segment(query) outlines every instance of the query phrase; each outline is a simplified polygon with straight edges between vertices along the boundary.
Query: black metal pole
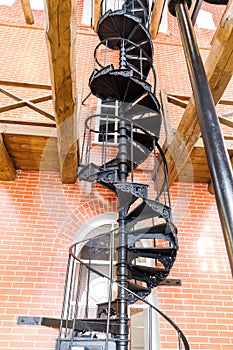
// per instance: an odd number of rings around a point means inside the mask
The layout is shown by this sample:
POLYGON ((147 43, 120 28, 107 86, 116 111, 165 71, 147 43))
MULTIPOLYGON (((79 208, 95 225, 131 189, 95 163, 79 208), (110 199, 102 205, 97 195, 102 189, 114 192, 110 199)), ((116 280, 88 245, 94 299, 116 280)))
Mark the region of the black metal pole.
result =
MULTIPOLYGON (((125 289, 121 288, 121 286, 128 288, 128 281, 127 244, 127 235, 125 231, 125 221, 126 211, 123 203, 119 199, 119 216, 118 220, 119 226, 119 245, 117 248, 118 255, 117 270, 117 280, 120 285, 118 288, 117 301, 117 318, 119 319, 118 330, 116 345, 116 350, 127 350, 128 348, 129 337, 128 314, 128 295, 125 289)), ((127 181, 128 172, 128 168, 127 164, 128 160, 127 147, 127 136, 126 125, 125 121, 119 121, 119 141, 118 146, 119 150, 118 154, 119 176, 121 184, 127 181)), ((120 115, 124 114, 122 106, 121 105, 120 109, 120 115)))
POLYGON ((193 11, 191 18, 191 21, 193 25, 195 25, 198 14, 200 10, 202 4, 202 0, 196 0, 196 3, 194 8, 193 11))
POLYGON ((188 11, 188 6, 190 7, 191 3, 184 0, 170 0, 169 5, 170 12, 177 17, 181 37, 194 96, 196 108, 205 149, 208 164, 215 194, 216 201, 224 237, 232 274, 233 276, 233 177, 231 163, 224 142, 222 133, 216 112, 215 107, 204 68, 197 44, 193 28, 188 11))

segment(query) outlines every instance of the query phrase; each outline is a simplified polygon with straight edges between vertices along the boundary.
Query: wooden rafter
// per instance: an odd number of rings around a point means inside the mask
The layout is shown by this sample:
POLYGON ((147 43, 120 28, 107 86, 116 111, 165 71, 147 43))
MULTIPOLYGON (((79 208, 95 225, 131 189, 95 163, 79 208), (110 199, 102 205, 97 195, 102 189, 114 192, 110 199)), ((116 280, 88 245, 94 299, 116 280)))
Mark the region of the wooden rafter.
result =
POLYGON ((229 119, 222 116, 217 117, 219 118, 220 123, 226 126, 233 128, 233 121, 229 120, 229 119))
POLYGON ((173 96, 169 95, 168 94, 167 100, 168 98, 168 102, 171 102, 178 106, 182 108, 186 108, 187 106, 187 102, 183 100, 173 96))
MULTIPOLYGON (((227 86, 233 74, 233 14, 233 0, 230 0, 223 15, 215 36, 211 50, 205 64, 205 68, 215 104, 219 101, 227 86)), ((196 112, 193 95, 189 101, 175 135, 171 143, 165 152, 168 165, 169 181, 171 185, 176 179, 179 173, 185 164, 190 154, 201 134, 196 112)))
MULTIPOLYGON (((184 108, 187 106, 187 103, 183 101, 187 101, 191 98, 189 97, 184 95, 180 95, 179 98, 172 94, 167 93, 165 90, 161 90, 160 92, 161 106, 163 114, 164 122, 165 134, 171 138, 175 133, 176 131, 173 127, 171 121, 169 109, 169 103, 179 107, 184 108)), ((223 125, 233 128, 233 122, 229 117, 233 117, 233 112, 229 112, 222 115, 218 115, 219 122, 223 125)), ((229 106, 233 104, 233 100, 219 100, 219 104, 223 104, 229 106)), ((225 135, 224 136, 225 139, 233 138, 233 136, 225 135)), ((169 145, 169 142, 166 143, 169 145)))
POLYGON ((49 55, 50 70, 52 85, 52 90, 54 109, 57 128, 58 140, 58 149, 60 169, 61 178, 63 183, 73 183, 76 181, 77 169, 77 110, 76 91, 75 68, 75 43, 76 37, 75 14, 75 0, 45 0, 45 6, 46 38, 49 55))
POLYGON ((8 153, 4 143, 2 134, 0 134, 0 180, 3 181, 12 181, 14 180, 16 176, 16 172, 13 161, 9 154, 8 153))
POLYGON ((30 2, 29 0, 21 0, 21 3, 24 14, 25 19, 26 23, 31 25, 34 24, 34 19, 31 7, 30 2))
POLYGON ((172 125, 170 115, 168 104, 168 95, 166 91, 165 90, 161 90, 160 93, 161 105, 164 122, 165 134, 166 138, 165 143, 165 147, 167 147, 171 142, 174 136, 175 132, 175 130, 172 125))
POLYGON ((51 85, 45 84, 34 83, 24 82, 10 80, 6 80, 0 79, 0 85, 9 86, 25 87, 26 88, 40 89, 51 90, 51 85))
MULTIPOLYGON (((176 101, 180 101, 179 100, 183 102, 186 101, 188 102, 190 99, 190 95, 180 95, 166 92, 167 96, 167 97, 169 100, 169 102, 176 104, 176 101)), ((226 105, 230 106, 231 104, 233 107, 233 100, 225 99, 220 99, 218 102, 218 104, 226 105)), ((187 108, 187 104, 186 102, 186 106, 187 108)), ((182 107, 184 106, 179 106, 182 107)))
POLYGON ((5 134, 3 133, 18 135, 28 135, 42 137, 57 137, 57 133, 56 128, 51 126, 45 125, 35 125, 35 123, 28 123, 16 122, 12 123, 11 121, 0 121, 0 133, 5 134))
POLYGON ((24 100, 4 89, 0 88, 0 92, 15 100, 17 102, 12 104, 0 107, 0 113, 2 113, 11 110, 27 106, 40 114, 54 121, 55 120, 54 116, 40 108, 40 107, 35 106, 36 103, 47 101, 52 99, 52 94, 41 97, 28 100, 24 100))
POLYGON ((161 20, 165 3, 166 0, 156 0, 154 3, 153 9, 152 13, 151 18, 150 32, 152 40, 156 38, 161 20))
MULTIPOLYGON (((198 176, 200 182, 209 182, 208 188, 210 193, 213 193, 213 187, 210 181, 210 176, 205 156, 203 151, 204 147, 202 138, 199 138, 186 163, 179 176, 179 181, 189 181, 192 179, 198 182, 198 176)), ((161 90, 160 93, 161 105, 164 122, 164 126, 166 138, 163 147, 164 151, 170 144, 177 130, 173 128, 171 121, 169 107, 169 103, 179 107, 184 108, 183 103, 191 98, 185 95, 181 95, 177 96, 166 92, 165 90, 161 90)), ((228 127, 233 128, 233 122, 231 118, 227 118, 227 116, 231 117, 233 114, 233 112, 218 116, 220 123, 228 127)), ((231 162, 233 162, 232 154, 233 148, 233 136, 228 134, 224 135, 225 145, 231 157, 231 162)), ((231 100, 220 100, 219 103, 226 105, 231 106, 233 101, 231 100)))
POLYGON ((94 0, 94 31, 96 31, 98 22, 101 14, 100 8, 101 2, 103 0, 94 0))

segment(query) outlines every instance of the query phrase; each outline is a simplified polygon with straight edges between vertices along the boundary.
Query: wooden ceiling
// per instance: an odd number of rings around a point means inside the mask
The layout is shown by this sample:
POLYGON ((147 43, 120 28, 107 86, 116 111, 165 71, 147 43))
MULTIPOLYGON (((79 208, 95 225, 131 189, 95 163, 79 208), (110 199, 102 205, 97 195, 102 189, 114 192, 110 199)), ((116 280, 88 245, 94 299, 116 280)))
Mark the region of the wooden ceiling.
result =
MULTIPOLYGON (((42 124, 34 122, 29 123, 19 122, 4 122, 0 119, 0 180, 6 181, 15 179, 17 169, 34 170, 48 170, 59 171, 62 183, 74 183, 77 178, 78 154, 77 129, 77 112, 80 108, 81 102, 77 95, 77 90, 75 66, 75 51, 76 29, 74 20, 76 7, 74 0, 45 0, 46 21, 45 25, 46 39, 49 55, 50 70, 52 86, 36 84, 30 84, 19 82, 0 81, 0 92, 11 98, 15 101, 0 108, 0 113, 13 109, 27 107, 36 111, 47 118, 48 122, 42 124), (6 90, 9 85, 22 86, 35 89, 45 90, 44 95, 37 98, 23 100, 6 90), (38 102, 52 100, 54 112, 50 113, 37 106, 38 102)), ((161 91, 161 101, 164 114, 168 121, 168 103, 175 103, 185 110, 178 128, 167 134, 166 147, 165 151, 168 164, 170 183, 177 181, 187 181, 191 178, 187 169, 191 161, 194 174, 191 181, 209 182, 210 178, 203 148, 193 97, 173 96, 161 91)), ((233 0, 230 0, 212 41, 212 47, 205 64, 208 79, 215 103, 218 104, 233 74, 233 0)), ((156 37, 163 10, 165 0, 157 0, 153 10, 150 30, 152 37, 156 37)), ((26 23, 32 24, 34 20, 29 0, 21 0, 26 23)), ((231 159, 233 154, 233 139, 228 136, 227 145, 231 159)), ((100 0, 95 0, 95 27, 99 17, 99 8, 100 0)), ((232 128, 232 120, 223 117, 225 124, 232 128)), ((229 105, 233 105, 233 101, 228 101, 229 105)))

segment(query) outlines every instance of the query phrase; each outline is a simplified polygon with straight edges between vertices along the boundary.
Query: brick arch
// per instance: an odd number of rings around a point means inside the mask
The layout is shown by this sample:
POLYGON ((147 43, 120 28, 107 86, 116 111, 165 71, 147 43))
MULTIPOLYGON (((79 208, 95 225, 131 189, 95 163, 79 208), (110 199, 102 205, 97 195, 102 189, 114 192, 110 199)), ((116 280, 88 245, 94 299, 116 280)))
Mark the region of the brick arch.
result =
POLYGON ((69 212, 69 213, 59 228, 62 234, 69 238, 69 239, 74 240, 77 236, 80 229, 86 222, 102 214, 111 212, 112 213, 117 212, 117 199, 112 197, 106 198, 98 197, 100 198, 95 198, 91 199, 75 208, 75 210, 69 212))

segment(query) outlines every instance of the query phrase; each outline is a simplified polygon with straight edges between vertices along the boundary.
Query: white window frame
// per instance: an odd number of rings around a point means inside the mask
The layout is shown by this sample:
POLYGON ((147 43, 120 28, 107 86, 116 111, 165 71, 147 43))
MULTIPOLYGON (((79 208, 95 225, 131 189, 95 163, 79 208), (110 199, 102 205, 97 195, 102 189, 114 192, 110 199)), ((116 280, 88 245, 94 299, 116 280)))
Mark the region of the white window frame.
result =
MULTIPOLYGON (((101 120, 106 120, 105 118, 101 118, 101 108, 103 104, 101 99, 98 99, 97 106, 97 115, 99 115, 96 120, 95 130, 98 131, 100 128, 100 124, 101 120)), ((115 101, 115 104, 109 103, 109 105, 106 103, 103 105, 109 108, 115 109, 115 111, 114 116, 118 116, 119 105, 119 101, 115 101)), ((117 141, 118 135, 117 131, 113 133, 109 132, 108 131, 108 135, 113 135, 114 137, 112 141, 110 140, 109 140, 106 142, 110 145, 118 145, 118 139, 117 141)), ((99 138, 100 134, 95 132, 94 143, 101 144, 103 143, 103 141, 99 141, 99 138)), ((115 123, 115 130, 117 129, 119 120, 120 119, 108 117, 108 121, 114 121, 115 123)))
POLYGON ((93 15, 94 1, 92 0, 84 0, 83 4, 83 8, 82 19, 81 21, 82 25, 90 26, 93 24, 91 23, 94 19, 93 20, 93 15))

